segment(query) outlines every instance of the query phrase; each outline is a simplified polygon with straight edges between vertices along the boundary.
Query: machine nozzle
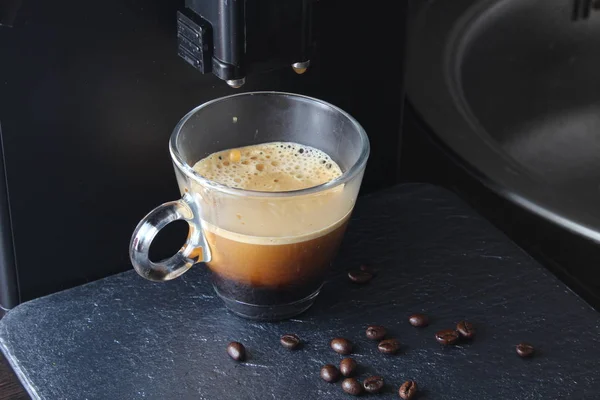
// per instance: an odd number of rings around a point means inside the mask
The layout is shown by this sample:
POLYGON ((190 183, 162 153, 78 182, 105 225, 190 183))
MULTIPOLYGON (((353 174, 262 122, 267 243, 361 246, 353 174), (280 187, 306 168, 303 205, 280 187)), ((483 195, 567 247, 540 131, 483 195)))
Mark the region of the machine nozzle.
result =
POLYGON ((306 72, 307 69, 310 65, 310 60, 305 61, 293 63, 292 66, 293 70, 298 74, 300 75, 306 72))
POLYGON ((241 79, 227 80, 226 79, 226 83, 231 87, 236 89, 239 88, 245 84, 245 78, 239 78, 241 79))

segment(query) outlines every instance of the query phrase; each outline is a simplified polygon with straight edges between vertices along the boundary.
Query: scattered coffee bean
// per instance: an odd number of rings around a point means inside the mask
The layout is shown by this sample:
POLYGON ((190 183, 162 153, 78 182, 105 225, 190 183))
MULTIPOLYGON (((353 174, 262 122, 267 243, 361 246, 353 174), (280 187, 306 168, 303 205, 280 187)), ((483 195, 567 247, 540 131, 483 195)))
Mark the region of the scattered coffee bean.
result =
POLYGON ((344 338, 335 338, 331 341, 330 345, 332 349, 336 352, 340 354, 345 355, 351 354, 353 346, 352 343, 348 340, 344 338))
POLYGON ((374 276, 375 276, 377 271, 373 268, 370 266, 362 264, 359 268, 361 271, 369 273, 374 276))
POLYGON ((409 317, 409 321, 412 326, 419 327, 424 327, 428 325, 429 321, 427 316, 423 314, 414 314, 409 317))
POLYGON ((397 353, 400 348, 400 344, 398 340, 393 338, 391 339, 382 340, 378 345, 378 349, 381 353, 388 354, 393 354, 397 353))
POLYGON ((342 375, 346 376, 344 377, 349 377, 353 375, 357 367, 357 363, 356 362, 353 358, 345 358, 341 360, 339 369, 342 375))
POLYGON ((369 393, 378 393, 383 389, 384 385, 384 380, 382 377, 378 376, 371 376, 364 380, 363 385, 364 389, 369 393))
POLYGON ((349 279, 355 283, 362 284, 369 282, 373 277, 373 274, 372 274, 368 272, 357 270, 353 270, 355 271, 350 271, 348 274, 349 279))
POLYGON ((331 383, 336 382, 338 381, 340 377, 340 372, 334 365, 328 364, 321 368, 320 375, 321 378, 327 382, 331 383))
POLYGON ((238 342, 231 342, 227 347, 227 352, 231 358, 237 361, 242 361, 245 359, 246 355, 245 347, 242 344, 238 342))
POLYGON ((533 346, 531 344, 522 342, 516 346, 516 351, 519 356, 524 357, 528 357, 532 356, 535 350, 533 346))
POLYGON ((456 329, 460 335, 464 338, 469 339, 473 338, 475 335, 475 329, 472 323, 471 323, 467 321, 460 321, 457 325, 456 329))
POLYGON ((281 337, 280 341, 283 346, 288 349, 292 350, 296 349, 301 345, 301 341, 300 339, 297 335, 293 334, 285 334, 281 337))
POLYGON ((447 330, 442 330, 437 332, 435 335, 436 340, 441 344, 445 345, 449 345, 454 344, 458 341, 459 337, 460 337, 458 332, 454 330, 450 329, 445 329, 447 330))
POLYGON ((372 325, 367 328, 366 332, 366 336, 368 339, 375 340, 382 340, 385 336, 387 333, 385 327, 377 325, 372 325))
POLYGON ((354 396, 357 396, 361 394, 363 389, 361 384, 354 378, 346 378, 342 383, 342 389, 347 393, 354 396))
POLYGON ((403 383, 399 390, 399 395, 402 399, 407 400, 413 399, 418 389, 417 383, 414 381, 405 381, 407 382, 403 383))

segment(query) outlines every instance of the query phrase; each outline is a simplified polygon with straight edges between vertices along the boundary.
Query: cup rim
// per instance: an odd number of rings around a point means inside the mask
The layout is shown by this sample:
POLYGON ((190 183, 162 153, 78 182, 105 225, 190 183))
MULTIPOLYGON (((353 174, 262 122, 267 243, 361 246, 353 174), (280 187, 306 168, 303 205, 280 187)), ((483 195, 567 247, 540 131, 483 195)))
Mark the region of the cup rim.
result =
POLYGON ((349 182, 364 169, 370 153, 370 143, 365 130, 356 119, 340 108, 328 102, 312 97, 295 93, 275 91, 251 91, 220 97, 201 104, 190 111, 177 123, 169 140, 169 149, 173 162, 185 175, 205 187, 235 195, 259 197, 290 197, 315 193, 327 190, 349 182), (253 96, 256 95, 270 95, 301 98, 324 105, 340 113, 349 120, 359 133, 362 149, 357 161, 346 171, 336 178, 327 182, 313 187, 288 191, 268 192, 235 188, 207 179, 195 171, 183 158, 177 149, 176 140, 184 124, 197 112, 202 109, 219 102, 226 101, 234 97, 243 96, 253 96))

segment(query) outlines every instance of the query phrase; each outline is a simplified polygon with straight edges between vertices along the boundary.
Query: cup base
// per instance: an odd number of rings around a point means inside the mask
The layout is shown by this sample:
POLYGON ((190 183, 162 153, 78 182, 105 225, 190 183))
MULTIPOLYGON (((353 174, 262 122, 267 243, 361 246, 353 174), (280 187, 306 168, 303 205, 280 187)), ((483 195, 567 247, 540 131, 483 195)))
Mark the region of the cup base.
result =
POLYGON ((250 304, 226 297, 215 287, 216 293, 223 301, 229 310, 239 316, 248 319, 262 321, 277 321, 291 318, 302 313, 310 308, 313 304, 316 298, 320 292, 320 288, 308 296, 300 300, 290 303, 285 304, 261 305, 250 304))

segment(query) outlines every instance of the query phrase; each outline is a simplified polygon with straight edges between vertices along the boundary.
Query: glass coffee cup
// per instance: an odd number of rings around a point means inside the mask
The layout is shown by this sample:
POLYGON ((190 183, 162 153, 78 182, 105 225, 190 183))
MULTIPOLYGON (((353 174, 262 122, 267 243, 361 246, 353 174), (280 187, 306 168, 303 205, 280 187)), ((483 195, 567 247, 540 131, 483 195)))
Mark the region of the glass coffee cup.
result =
POLYGON ((312 305, 322 286, 341 241, 356 200, 369 154, 369 143, 365 132, 356 120, 339 108, 320 100, 300 95, 276 92, 249 92, 216 99, 199 106, 187 114, 176 126, 170 140, 170 152, 182 198, 159 206, 143 218, 134 231, 130 245, 130 257, 135 270, 143 277, 157 282, 177 278, 195 264, 204 262, 210 270, 215 291, 231 311, 246 318, 262 320, 274 320, 288 318, 303 312, 312 305), (289 191, 266 191, 248 190, 224 185, 201 176, 193 167, 199 161, 216 152, 267 143, 291 143, 321 150, 339 165, 342 174, 332 180, 314 187, 289 191), (185 220, 190 225, 186 243, 174 256, 159 262, 149 260, 149 248, 158 231, 174 220, 185 220))

